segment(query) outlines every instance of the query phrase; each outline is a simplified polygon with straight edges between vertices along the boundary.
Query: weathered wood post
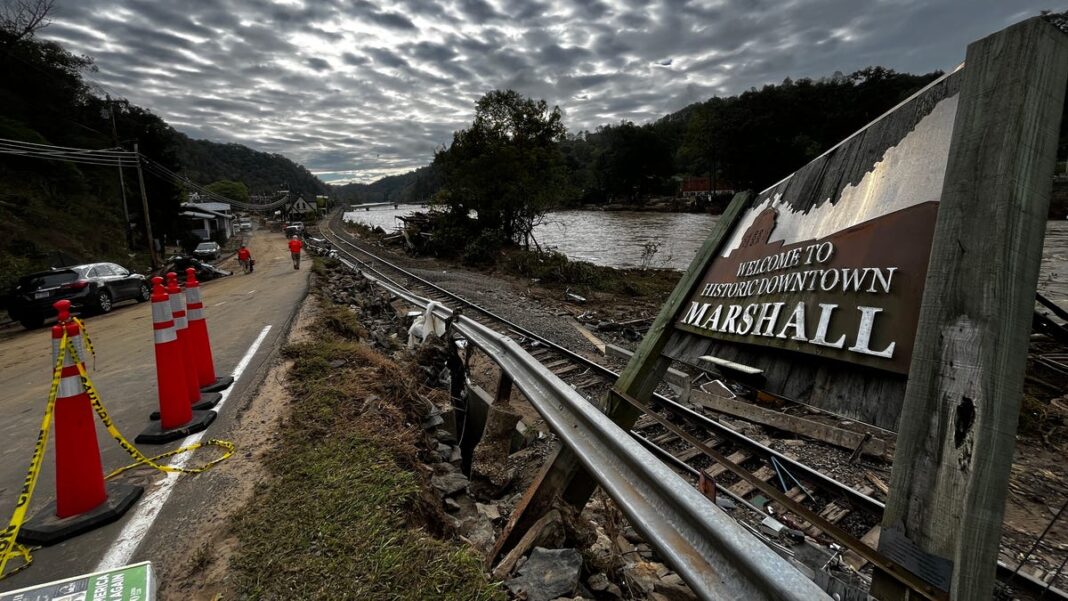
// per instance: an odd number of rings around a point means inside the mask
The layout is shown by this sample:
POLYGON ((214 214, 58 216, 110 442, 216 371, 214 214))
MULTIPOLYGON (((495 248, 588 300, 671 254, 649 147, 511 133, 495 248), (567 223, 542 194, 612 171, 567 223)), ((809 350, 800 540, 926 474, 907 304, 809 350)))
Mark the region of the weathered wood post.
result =
MULTIPOLYGON (((941 582, 955 601, 991 599, 1020 403, 1031 322, 1068 69, 1068 38, 1042 18, 1033 18, 975 42, 968 49, 909 378, 902 411, 890 494, 882 525, 881 551, 931 582, 941 582)), ((871 594, 885 601, 911 598, 908 592, 885 574, 876 574, 871 594)))

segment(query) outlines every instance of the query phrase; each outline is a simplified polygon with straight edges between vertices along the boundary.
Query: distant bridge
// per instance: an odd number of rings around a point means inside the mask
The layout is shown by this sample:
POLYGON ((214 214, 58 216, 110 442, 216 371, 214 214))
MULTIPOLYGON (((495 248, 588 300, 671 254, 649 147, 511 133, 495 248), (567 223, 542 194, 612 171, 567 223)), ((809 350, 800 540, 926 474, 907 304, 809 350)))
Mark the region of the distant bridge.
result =
POLYGON ((378 203, 350 204, 350 210, 357 210, 362 209, 369 210, 375 207, 391 206, 396 209, 399 208, 399 203, 391 202, 380 202, 378 203))

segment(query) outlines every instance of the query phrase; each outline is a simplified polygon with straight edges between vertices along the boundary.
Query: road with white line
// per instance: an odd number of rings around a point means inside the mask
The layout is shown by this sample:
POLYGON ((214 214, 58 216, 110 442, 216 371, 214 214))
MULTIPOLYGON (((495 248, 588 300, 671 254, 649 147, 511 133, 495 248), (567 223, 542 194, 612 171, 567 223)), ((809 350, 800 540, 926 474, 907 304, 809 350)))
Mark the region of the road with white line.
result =
MULTIPOLYGON (((225 438, 237 415, 249 402, 307 290, 311 260, 304 260, 299 271, 293 270, 283 234, 259 230, 253 233, 248 245, 257 264, 254 273, 245 275, 233 259, 222 265, 236 274, 201 286, 217 374, 234 374, 238 378, 218 407, 219 417, 203 435, 204 439, 225 438)), ((143 473, 128 475, 129 480, 145 485, 145 495, 120 521, 34 553, 34 566, 0 583, 1 592, 138 560, 152 559, 151 547, 157 546, 165 523, 192 519, 174 489, 196 489, 196 478, 176 487, 177 483, 192 477, 143 473)), ((149 303, 117 307, 112 313, 84 319, 96 350, 96 360, 89 359, 90 375, 116 425, 130 441, 148 424, 148 415, 157 408, 153 330, 149 303)), ((5 527, 26 472, 47 398, 50 381, 50 328, 15 333, 0 339, 0 492, 0 531, 5 527)), ((31 515, 55 495, 52 441, 31 504, 31 515)), ((131 458, 112 440, 98 422, 97 431, 105 472, 131 463, 131 458)), ((148 456, 198 441, 199 436, 167 445, 141 447, 148 456)), ((174 461, 192 464, 204 462, 194 454, 180 456, 174 461)))

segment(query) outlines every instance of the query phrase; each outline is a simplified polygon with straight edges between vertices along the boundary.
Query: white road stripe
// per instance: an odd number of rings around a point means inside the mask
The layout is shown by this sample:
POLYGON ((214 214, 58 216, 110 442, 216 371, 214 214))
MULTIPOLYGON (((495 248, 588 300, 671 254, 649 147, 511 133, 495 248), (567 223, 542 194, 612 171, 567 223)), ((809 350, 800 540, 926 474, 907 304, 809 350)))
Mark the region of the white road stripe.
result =
MULTIPOLYGON (((117 568, 128 564, 171 494, 180 474, 168 472, 156 488, 147 493, 140 501, 133 514, 129 518, 115 541, 101 560, 94 571, 103 571, 117 568)), ((235 381, 232 385, 221 393, 222 397, 214 409, 218 413, 225 403, 231 391, 235 389, 238 380, 261 345, 272 326, 267 324, 262 330, 231 374, 235 381)), ((186 438, 181 442, 182 446, 199 443, 208 431, 202 431, 186 438)), ((191 460, 192 453, 186 453, 178 456, 171 465, 182 468, 191 460)))

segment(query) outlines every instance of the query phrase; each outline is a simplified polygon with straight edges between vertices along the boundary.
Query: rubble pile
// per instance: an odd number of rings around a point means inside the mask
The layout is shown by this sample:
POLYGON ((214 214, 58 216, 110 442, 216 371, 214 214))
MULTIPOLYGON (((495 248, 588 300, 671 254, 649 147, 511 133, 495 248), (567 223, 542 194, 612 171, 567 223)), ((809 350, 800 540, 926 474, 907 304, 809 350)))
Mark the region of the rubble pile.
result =
MULTIPOLYGON (((666 567, 609 500, 599 492, 580 514, 563 504, 542 517, 524 536, 516 546, 489 566, 490 578, 501 583, 511 598, 529 601, 622 600, 690 601, 697 598, 676 574, 666 567)), ((470 433, 464 433, 466 397, 447 405, 429 403, 423 421, 427 448, 421 453, 430 487, 440 500, 445 531, 449 531, 487 558, 522 496, 545 459, 551 454, 556 437, 537 433, 508 402, 493 404, 486 410, 484 432, 467 452, 462 449, 470 433)), ((456 370, 457 353, 449 349, 449 341, 430 336, 425 344, 408 349, 405 342, 410 324, 409 307, 402 306, 357 275, 335 265, 328 268, 321 284, 322 293, 362 327, 364 340, 387 355, 405 354, 407 363, 423 370, 425 384, 450 392, 459 390, 453 383, 466 377, 456 370)))
POLYGON ((402 348, 407 335, 404 324, 388 294, 373 286, 365 279, 342 268, 334 268, 329 271, 329 275, 322 284, 322 291, 329 300, 348 309, 352 314, 352 320, 364 329, 365 333, 357 337, 370 344, 376 349, 390 355, 402 348))

